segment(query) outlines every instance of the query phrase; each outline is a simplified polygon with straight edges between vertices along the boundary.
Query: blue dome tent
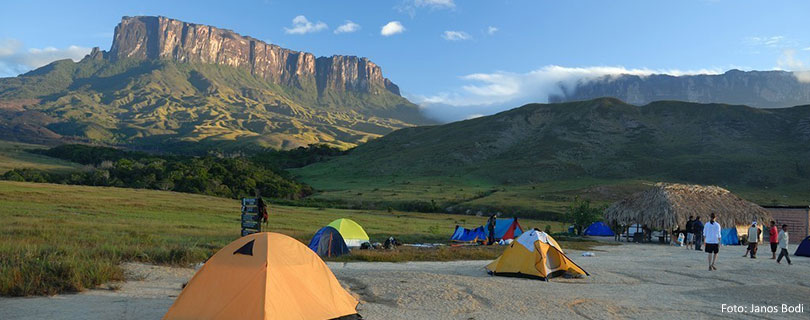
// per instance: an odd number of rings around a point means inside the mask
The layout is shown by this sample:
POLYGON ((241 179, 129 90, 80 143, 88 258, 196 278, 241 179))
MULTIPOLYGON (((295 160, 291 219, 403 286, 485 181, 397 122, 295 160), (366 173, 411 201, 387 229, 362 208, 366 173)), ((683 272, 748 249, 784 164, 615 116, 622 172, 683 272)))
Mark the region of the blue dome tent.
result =
POLYGON ((589 236, 614 236, 613 231, 604 222, 598 221, 593 223, 584 230, 584 235, 589 236))

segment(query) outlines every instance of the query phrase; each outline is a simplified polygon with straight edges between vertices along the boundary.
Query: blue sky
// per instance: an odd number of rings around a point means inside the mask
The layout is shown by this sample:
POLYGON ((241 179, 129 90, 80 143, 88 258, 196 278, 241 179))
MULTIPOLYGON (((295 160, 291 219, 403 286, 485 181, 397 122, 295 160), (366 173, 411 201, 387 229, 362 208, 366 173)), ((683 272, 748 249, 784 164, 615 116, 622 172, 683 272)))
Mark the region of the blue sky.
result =
POLYGON ((668 1, 504 1, 420 0, 372 1, 207 1, 104 1, 6 1, 0 7, 0 76, 12 76, 57 58, 79 58, 95 45, 109 50, 113 29, 123 15, 162 15, 190 22, 214 25, 293 49, 313 52, 317 55, 345 54, 365 56, 382 66, 385 75, 399 85, 408 98, 448 117, 470 116, 476 112, 488 113, 530 101, 543 101, 557 83, 612 73, 717 73, 733 68, 748 70, 804 70, 810 63, 810 22, 806 17, 810 9, 809 1, 724 1, 720 0, 668 1), (388 29, 393 34, 381 35, 383 26, 396 21, 388 29), (339 29, 348 32, 335 33, 347 20, 355 26, 339 29))

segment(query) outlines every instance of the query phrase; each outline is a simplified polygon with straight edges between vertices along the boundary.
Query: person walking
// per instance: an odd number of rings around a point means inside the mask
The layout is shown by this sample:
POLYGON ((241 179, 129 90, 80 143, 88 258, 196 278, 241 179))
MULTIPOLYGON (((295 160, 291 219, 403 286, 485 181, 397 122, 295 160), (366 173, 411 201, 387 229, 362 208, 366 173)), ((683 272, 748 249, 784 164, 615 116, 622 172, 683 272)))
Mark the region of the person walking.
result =
POLYGON ((746 252, 743 256, 744 257, 748 256, 750 252, 750 259, 756 259, 756 255, 758 248, 759 235, 761 232, 757 227, 757 223, 758 222, 754 221, 751 226, 748 230, 748 234, 747 239, 748 244, 746 252))
POLYGON ((698 215, 693 223, 694 243, 695 250, 700 251, 702 251, 701 247, 702 245, 703 234, 704 226, 702 222, 701 223, 700 218, 698 215))
POLYGON ((686 234, 686 249, 690 249, 694 244, 694 217, 690 216, 688 221, 687 221, 685 230, 686 234))
POLYGON ((784 257, 790 266, 792 263, 789 257, 788 247, 789 241, 789 234, 787 229, 788 225, 783 223, 782 228, 782 232, 781 230, 778 237, 779 239, 779 243, 780 253, 777 259, 777 263, 781 263, 781 259, 784 257))
POLYGON ((719 223, 715 221, 716 219, 716 215, 713 211, 710 217, 710 221, 705 224, 703 228, 703 237, 705 241, 705 252, 708 253, 709 271, 717 270, 715 265, 719 251, 719 246, 721 238, 721 231, 722 229, 719 223))
POLYGON ((772 220, 770 223, 769 234, 769 240, 770 246, 772 253, 772 258, 770 259, 776 259, 776 254, 778 247, 779 242, 778 235, 779 232, 777 227, 776 226, 776 222, 772 220))

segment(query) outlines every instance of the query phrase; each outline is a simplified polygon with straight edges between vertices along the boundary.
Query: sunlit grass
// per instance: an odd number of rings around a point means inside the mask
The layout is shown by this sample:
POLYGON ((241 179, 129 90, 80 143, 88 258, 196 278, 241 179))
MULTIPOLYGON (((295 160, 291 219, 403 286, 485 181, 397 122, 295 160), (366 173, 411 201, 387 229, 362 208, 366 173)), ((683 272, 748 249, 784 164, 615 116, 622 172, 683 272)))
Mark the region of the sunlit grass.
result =
MULTIPOLYGON (((121 280, 124 276, 118 264, 129 261, 185 266, 205 260, 223 246, 239 237, 240 205, 236 200, 181 193, 134 189, 61 185, 0 181, 0 291, 0 295, 22 296, 52 294, 91 288, 111 280, 121 280)), ((338 218, 350 218, 362 225, 373 240, 382 242, 391 235, 405 242, 447 242, 457 224, 469 227, 483 225, 486 217, 444 214, 431 214, 362 210, 347 210, 298 207, 270 206, 269 230, 290 235, 306 243, 319 228, 338 218)), ((403 250, 384 254, 388 257, 374 257, 369 252, 365 258, 352 258, 356 260, 379 261, 489 259, 497 255, 497 249, 481 248, 447 248, 435 252, 403 250)), ((562 223, 520 219, 523 228, 551 226, 553 231, 562 231, 562 223)), ((358 257, 365 254, 356 249, 358 257)))

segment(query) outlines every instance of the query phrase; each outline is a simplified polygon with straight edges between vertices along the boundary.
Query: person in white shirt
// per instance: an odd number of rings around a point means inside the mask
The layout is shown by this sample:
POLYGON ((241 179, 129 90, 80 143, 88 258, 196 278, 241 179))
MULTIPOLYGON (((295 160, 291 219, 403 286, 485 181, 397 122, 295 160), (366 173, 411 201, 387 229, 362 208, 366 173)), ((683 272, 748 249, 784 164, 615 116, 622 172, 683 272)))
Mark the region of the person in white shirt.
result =
POLYGON ((787 230, 788 224, 782 224, 782 229, 779 233, 778 239, 780 240, 778 245, 781 251, 777 260, 777 263, 782 263, 779 261, 784 257, 790 266, 792 264, 790 259, 788 250, 789 238, 789 234, 787 230))
POLYGON ((721 238, 721 227, 719 223, 715 221, 716 217, 715 213, 711 213, 711 217, 710 221, 705 224, 703 230, 703 236, 705 243, 705 250, 708 254, 709 270, 716 270, 715 264, 719 250, 719 245, 721 238))
POLYGON ((750 251, 750 259, 756 259, 756 255, 758 250, 758 246, 759 236, 761 232, 757 227, 757 223, 758 222, 754 221, 748 231, 747 239, 748 245, 746 252, 743 256, 744 257, 748 256, 750 251))

